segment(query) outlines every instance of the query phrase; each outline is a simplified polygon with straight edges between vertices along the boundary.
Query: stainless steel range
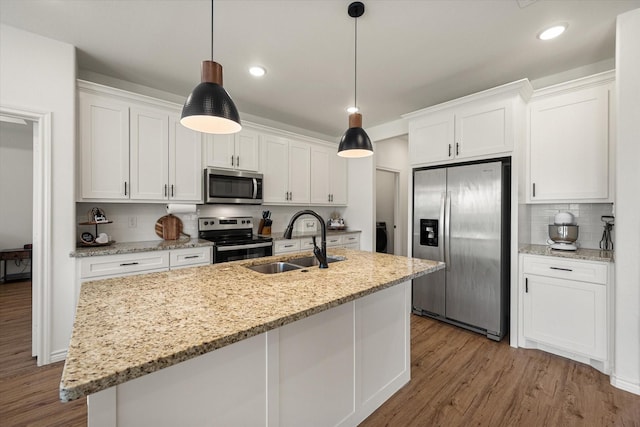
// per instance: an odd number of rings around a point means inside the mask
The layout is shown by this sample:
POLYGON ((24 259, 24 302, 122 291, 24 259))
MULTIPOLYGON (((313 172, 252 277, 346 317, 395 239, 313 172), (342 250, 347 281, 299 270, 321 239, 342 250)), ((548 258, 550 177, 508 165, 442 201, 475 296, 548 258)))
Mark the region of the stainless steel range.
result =
POLYGON ((253 219, 250 217, 210 217, 199 219, 199 238, 214 242, 213 251, 213 263, 217 263, 238 260, 268 256, 272 256, 273 246, 272 238, 268 237, 261 237, 253 234, 253 219))

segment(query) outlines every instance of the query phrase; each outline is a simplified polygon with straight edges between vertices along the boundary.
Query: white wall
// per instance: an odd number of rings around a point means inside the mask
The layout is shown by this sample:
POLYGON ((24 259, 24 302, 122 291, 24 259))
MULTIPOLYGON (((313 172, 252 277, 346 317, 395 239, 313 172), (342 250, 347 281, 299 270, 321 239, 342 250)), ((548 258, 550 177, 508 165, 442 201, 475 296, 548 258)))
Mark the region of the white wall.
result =
POLYGON ((616 65, 617 131, 616 204, 615 209, 617 236, 615 267, 615 351, 612 384, 640 395, 640 262, 640 200, 638 168, 640 153, 640 8, 618 16, 617 24, 616 65))
POLYGON ((52 158, 51 231, 52 250, 51 267, 51 335, 48 340, 50 353, 60 355, 66 350, 71 332, 74 313, 74 284, 75 264, 69 256, 75 245, 75 205, 74 201, 75 175, 75 94, 76 63, 75 48, 68 44, 56 41, 0 24, 0 105, 52 113, 51 154, 52 158))
POLYGON ((348 159, 348 202, 349 206, 344 210, 344 218, 348 227, 362 231, 360 243, 361 250, 370 251, 375 251, 375 214, 374 210, 375 198, 375 169, 374 156, 352 159, 348 159))
POLYGON ((408 139, 406 134, 402 136, 375 142, 375 154, 376 166, 400 171, 399 176, 399 201, 400 209, 398 213, 396 233, 400 235, 400 248, 396 248, 396 253, 406 257, 408 244, 407 237, 409 233, 408 216, 408 209, 411 189, 408 188, 409 176, 410 172, 408 157, 408 139))
POLYGON ((23 124, 0 122, 0 200, 2 204, 0 211, 0 249, 13 248, 18 248, 27 243, 31 243, 32 235, 32 223, 31 214, 32 210, 33 166, 33 135, 31 123, 23 124))

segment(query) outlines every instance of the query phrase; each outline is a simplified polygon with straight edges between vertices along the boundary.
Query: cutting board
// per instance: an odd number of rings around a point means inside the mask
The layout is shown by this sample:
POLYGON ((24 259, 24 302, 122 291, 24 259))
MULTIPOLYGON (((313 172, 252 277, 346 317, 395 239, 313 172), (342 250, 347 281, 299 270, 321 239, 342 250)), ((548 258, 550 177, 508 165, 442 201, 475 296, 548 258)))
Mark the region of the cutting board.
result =
POLYGON ((179 217, 170 214, 162 217, 158 219, 155 225, 155 231, 157 235, 165 240, 177 240, 183 232, 183 224, 179 217))

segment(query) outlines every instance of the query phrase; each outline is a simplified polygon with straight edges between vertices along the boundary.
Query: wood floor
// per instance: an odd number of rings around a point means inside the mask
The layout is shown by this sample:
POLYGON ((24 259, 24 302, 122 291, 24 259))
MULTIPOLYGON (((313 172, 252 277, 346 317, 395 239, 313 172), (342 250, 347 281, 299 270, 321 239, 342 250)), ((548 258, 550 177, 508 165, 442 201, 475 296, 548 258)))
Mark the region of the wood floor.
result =
MULTIPOLYGON (((609 378, 588 366, 536 350, 512 349, 506 341, 497 344, 480 335, 429 319, 412 316, 412 381, 360 425, 364 427, 391 426, 516 426, 520 427, 539 426, 640 426, 640 397, 614 388, 609 383, 609 378)), ((58 401, 58 388, 63 364, 58 363, 39 368, 31 356, 31 287, 29 282, 0 284, 0 427, 37 426, 86 426, 86 399, 63 404, 58 401)))
POLYGON ((87 425, 86 398, 68 403, 60 403, 58 393, 58 389, 63 367, 63 362, 37 367, 35 359, 31 357, 31 282, 14 282, 0 285, 0 427, 44 426, 51 427, 57 426, 71 427, 87 425))

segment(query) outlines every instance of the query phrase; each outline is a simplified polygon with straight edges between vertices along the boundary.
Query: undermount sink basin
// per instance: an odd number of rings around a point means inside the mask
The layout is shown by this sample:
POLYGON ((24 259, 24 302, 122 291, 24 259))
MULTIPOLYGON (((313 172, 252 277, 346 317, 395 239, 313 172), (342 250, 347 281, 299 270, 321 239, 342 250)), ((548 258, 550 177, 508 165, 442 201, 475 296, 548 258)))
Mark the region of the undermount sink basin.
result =
MULTIPOLYGON (((309 267, 315 267, 320 264, 315 256, 307 256, 293 259, 288 262, 274 262, 270 263, 248 266, 246 267, 259 273, 268 274, 284 273, 283 272, 299 270, 309 267)), ((327 256, 327 263, 331 263, 344 260, 347 258, 338 256, 327 256)))
MULTIPOLYGON (((308 256, 306 257, 296 258, 288 261, 289 263, 300 266, 305 267, 319 266, 319 260, 314 256, 308 256)), ((335 256, 327 256, 327 262, 328 264, 339 261, 342 261, 346 259, 345 257, 335 256)))
POLYGON ((250 266, 246 267, 259 273, 269 274, 273 274, 302 269, 304 267, 285 262, 274 262, 272 263, 250 266))

